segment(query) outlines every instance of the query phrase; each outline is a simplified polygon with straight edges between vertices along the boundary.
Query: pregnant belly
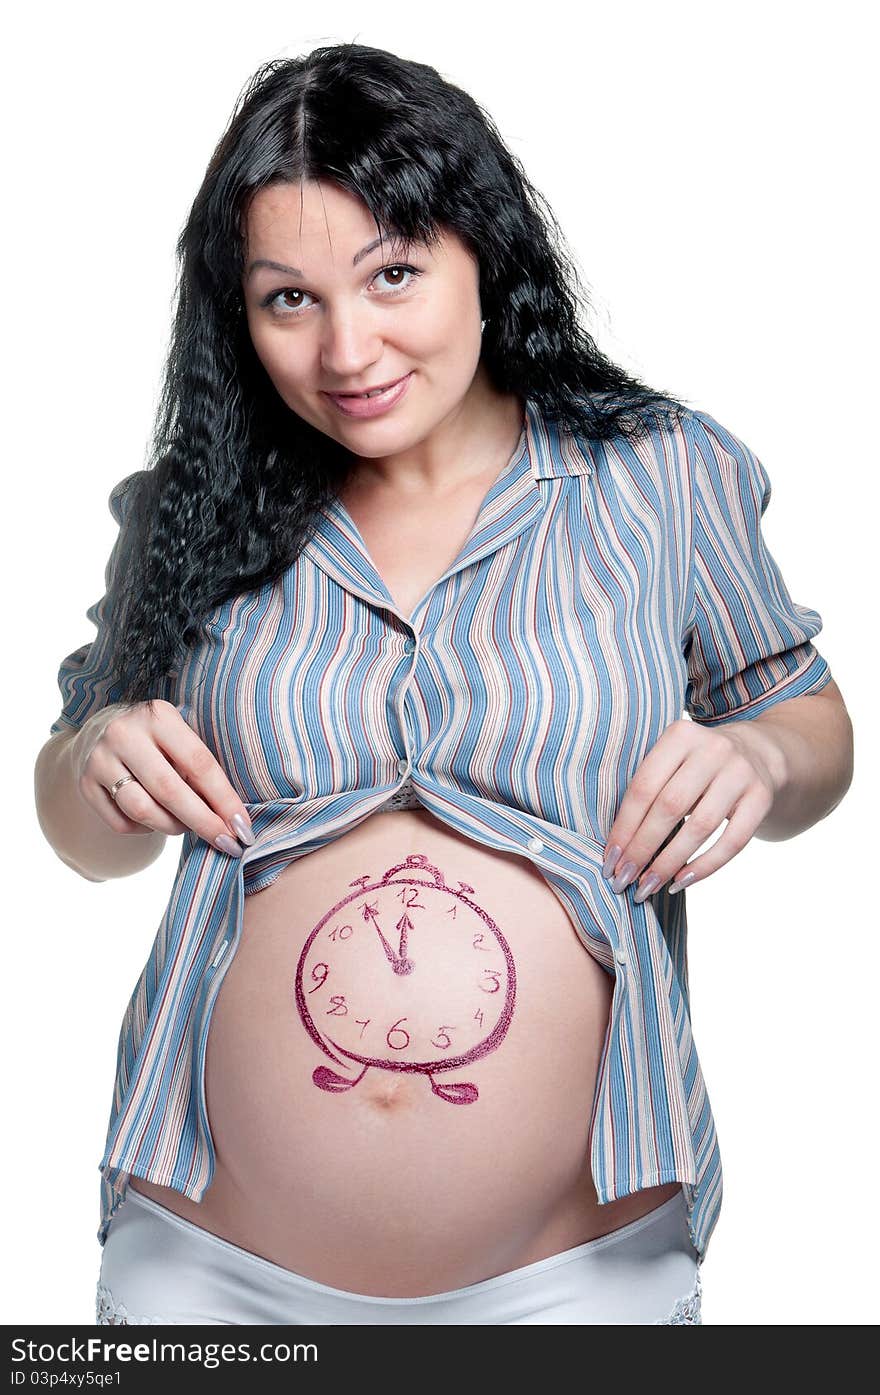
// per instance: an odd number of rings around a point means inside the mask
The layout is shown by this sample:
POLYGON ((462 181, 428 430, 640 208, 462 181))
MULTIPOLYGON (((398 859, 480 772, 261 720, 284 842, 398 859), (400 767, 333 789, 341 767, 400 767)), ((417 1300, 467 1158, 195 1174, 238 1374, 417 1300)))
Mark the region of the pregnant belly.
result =
POLYGON ((589 952, 555 894, 530 862, 465 840, 424 810, 375 814, 338 839, 288 865, 270 887, 245 899, 241 940, 215 999, 207 1045, 205 1091, 217 1169, 201 1204, 138 1177, 130 1184, 184 1217, 254 1253, 333 1287, 393 1297, 444 1291, 487 1278, 602 1235, 657 1207, 681 1187, 675 1182, 598 1206, 588 1155, 589 1124, 614 982, 589 952))

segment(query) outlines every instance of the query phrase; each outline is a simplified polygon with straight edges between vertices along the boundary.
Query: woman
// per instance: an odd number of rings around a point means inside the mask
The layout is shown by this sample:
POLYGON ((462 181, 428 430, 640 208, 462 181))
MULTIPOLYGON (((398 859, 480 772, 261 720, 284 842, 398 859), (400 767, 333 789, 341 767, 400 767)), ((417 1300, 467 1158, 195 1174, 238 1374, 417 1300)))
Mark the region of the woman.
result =
POLYGON ((821 617, 792 601, 759 533, 770 484, 757 457, 715 420, 639 383, 607 360, 580 326, 572 273, 555 251, 534 191, 480 108, 428 67, 348 44, 265 66, 251 83, 214 155, 182 236, 179 303, 151 469, 128 476, 110 497, 120 529, 94 619, 98 635, 61 664, 63 707, 37 774, 41 823, 61 857, 95 881, 148 866, 171 833, 185 835, 171 899, 124 1017, 102 1179, 100 1323, 700 1323, 701 1264, 721 1202, 721 1168, 715 1129, 689 1024, 683 886, 687 859, 728 815, 728 831, 691 871, 714 871, 770 814, 791 773, 786 743, 749 721, 780 701, 837 689, 812 642, 821 617))

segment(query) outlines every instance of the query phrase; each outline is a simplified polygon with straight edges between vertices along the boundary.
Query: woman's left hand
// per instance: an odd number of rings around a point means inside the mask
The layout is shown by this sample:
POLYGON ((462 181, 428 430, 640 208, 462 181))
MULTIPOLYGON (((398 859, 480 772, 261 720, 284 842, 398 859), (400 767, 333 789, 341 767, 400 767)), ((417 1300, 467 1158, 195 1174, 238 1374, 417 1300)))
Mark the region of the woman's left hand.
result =
POLYGON ((715 728, 682 719, 672 722, 641 762, 624 796, 607 839, 603 871, 615 892, 624 890, 644 869, 634 900, 641 901, 675 876, 670 892, 713 874, 742 850, 765 819, 784 780, 783 752, 766 731, 756 730, 753 722, 743 721, 715 728), (678 877, 690 857, 727 819, 724 833, 678 877), (686 815, 685 823, 652 863, 659 847, 686 815))

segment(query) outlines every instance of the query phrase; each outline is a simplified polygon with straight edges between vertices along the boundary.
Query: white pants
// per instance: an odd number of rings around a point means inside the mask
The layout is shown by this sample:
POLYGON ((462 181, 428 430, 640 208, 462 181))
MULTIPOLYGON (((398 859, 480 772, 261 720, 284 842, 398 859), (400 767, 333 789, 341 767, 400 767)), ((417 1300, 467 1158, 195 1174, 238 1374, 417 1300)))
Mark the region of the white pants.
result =
POLYGON ((179 1216, 129 1187, 121 1207, 115 1212, 103 1249, 97 1296, 97 1323, 106 1325, 157 1323, 198 1324, 370 1325, 383 1324, 700 1324, 701 1263, 687 1231, 685 1193, 681 1192, 646 1215, 594 1240, 522 1267, 455 1290, 408 1298, 363 1295, 319 1283, 253 1254, 179 1216))

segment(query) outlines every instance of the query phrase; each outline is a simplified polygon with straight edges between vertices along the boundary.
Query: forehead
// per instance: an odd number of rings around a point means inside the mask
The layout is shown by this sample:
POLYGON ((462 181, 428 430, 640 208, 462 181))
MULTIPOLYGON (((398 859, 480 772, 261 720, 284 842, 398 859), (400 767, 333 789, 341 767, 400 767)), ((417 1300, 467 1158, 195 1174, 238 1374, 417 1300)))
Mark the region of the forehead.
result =
POLYGON ((249 202, 245 229, 249 251, 271 242, 276 249, 310 242, 326 244, 330 236, 336 244, 359 239, 358 246, 368 239, 383 233, 387 241, 391 239, 391 232, 378 226, 367 205, 357 196, 326 181, 298 181, 290 184, 274 184, 257 191, 249 202))
MULTIPOLYGON (((325 179, 268 185, 251 196, 243 229, 245 246, 244 278, 250 281, 253 261, 273 262, 276 270, 292 270, 304 275, 351 273, 372 250, 379 255, 403 256, 416 248, 420 255, 453 274, 470 274, 468 265, 476 260, 451 228, 438 227, 435 238, 406 246, 393 229, 378 224, 367 204, 356 195, 325 179)), ((268 271, 258 267, 252 272, 255 279, 268 271)))

